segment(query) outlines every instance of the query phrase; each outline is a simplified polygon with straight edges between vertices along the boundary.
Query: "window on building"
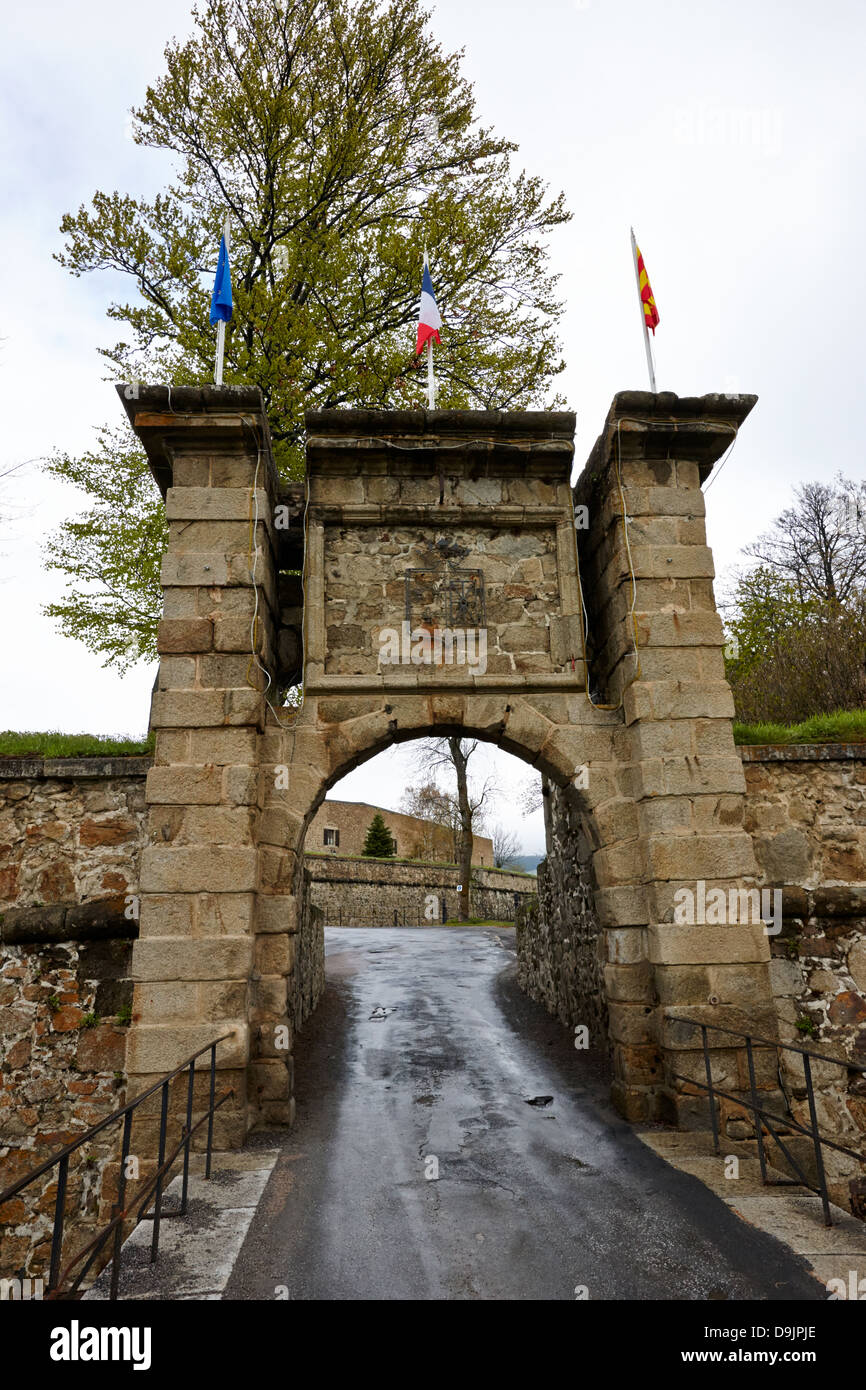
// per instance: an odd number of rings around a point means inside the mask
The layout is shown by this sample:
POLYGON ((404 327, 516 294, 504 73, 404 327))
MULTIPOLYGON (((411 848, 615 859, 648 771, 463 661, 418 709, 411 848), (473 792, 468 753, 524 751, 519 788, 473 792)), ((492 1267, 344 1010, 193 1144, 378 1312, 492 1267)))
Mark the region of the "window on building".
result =
POLYGON ((326 847, 339 847, 339 829, 325 826, 323 834, 324 835, 323 842, 326 847))

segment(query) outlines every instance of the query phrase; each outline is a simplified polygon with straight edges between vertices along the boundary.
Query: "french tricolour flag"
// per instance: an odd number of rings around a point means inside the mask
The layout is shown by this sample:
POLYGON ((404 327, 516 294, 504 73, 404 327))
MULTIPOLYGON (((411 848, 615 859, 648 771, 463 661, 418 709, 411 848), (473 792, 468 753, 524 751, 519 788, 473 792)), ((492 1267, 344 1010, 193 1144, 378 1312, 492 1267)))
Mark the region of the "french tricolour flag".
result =
POLYGON ((437 343, 441 342, 439 332, 442 322, 436 303, 426 252, 425 253, 416 348, 416 355, 420 354, 426 343, 432 339, 437 343))

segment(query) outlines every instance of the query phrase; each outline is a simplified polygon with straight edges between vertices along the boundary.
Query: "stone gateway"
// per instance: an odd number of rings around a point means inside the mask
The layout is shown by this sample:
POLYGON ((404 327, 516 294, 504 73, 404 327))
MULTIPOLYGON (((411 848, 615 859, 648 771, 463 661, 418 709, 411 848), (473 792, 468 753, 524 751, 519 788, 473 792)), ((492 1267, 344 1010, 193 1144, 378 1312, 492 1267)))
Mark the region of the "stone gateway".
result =
MULTIPOLYGON (((240 387, 146 388, 123 402, 165 496, 170 538, 162 572, 165 614, 159 630, 160 670, 151 713, 157 748, 147 783, 147 833, 142 855, 140 935, 134 949, 135 1004, 128 1059, 131 1087, 139 1090, 219 1033, 230 1032, 220 1065, 235 1087, 234 1110, 219 1115, 221 1143, 238 1146, 251 1126, 290 1122, 294 1111, 291 1050, 279 1046, 315 1004, 322 977, 322 931, 304 898, 305 833, 329 789, 352 768, 395 742, 430 735, 465 735, 493 741, 538 769, 555 789, 579 836, 582 877, 598 927, 594 968, 582 970, 588 1025, 609 1028, 616 1104, 629 1119, 688 1118, 697 1103, 671 1074, 701 1075, 694 1033, 664 1019, 667 1007, 682 1005, 713 1022, 772 1014, 769 940, 760 921, 729 927, 674 921, 676 892, 702 882, 725 891, 760 885, 751 838, 744 827, 744 774, 732 737, 733 699, 724 678, 721 622, 715 609, 701 485, 736 434, 755 398, 621 394, 572 493, 573 416, 566 413, 325 411, 308 414, 306 486, 279 484, 258 392, 240 387), (420 644, 445 629, 484 634, 485 661, 382 660, 380 634, 406 625, 420 644), (708 998, 701 984, 709 967, 725 980, 721 994, 708 998), (284 706, 280 693, 301 680, 301 706, 284 706)), ((756 1054, 761 1087, 775 1087, 774 1053, 756 1054)))

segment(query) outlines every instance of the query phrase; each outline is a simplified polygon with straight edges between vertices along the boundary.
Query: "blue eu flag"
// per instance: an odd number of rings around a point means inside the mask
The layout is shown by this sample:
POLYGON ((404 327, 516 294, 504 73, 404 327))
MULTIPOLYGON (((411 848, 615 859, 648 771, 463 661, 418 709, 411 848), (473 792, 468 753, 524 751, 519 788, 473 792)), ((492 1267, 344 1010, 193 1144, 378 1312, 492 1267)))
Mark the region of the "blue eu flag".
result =
POLYGON ((231 320, 233 312, 230 268, 225 234, 221 240, 213 292, 210 311, 210 324, 215 324, 221 320, 227 322, 231 320))

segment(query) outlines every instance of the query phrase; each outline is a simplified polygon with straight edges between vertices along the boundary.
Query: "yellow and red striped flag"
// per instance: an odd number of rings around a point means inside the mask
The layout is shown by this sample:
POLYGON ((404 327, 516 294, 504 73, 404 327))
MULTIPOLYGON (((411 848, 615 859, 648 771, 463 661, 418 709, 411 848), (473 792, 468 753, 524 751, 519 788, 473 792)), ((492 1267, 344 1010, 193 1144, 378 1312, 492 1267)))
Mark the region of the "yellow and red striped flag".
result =
POLYGON ((642 256, 639 249, 635 243, 639 289, 642 304, 646 327, 655 333, 655 328, 660 320, 659 315, 642 256))

